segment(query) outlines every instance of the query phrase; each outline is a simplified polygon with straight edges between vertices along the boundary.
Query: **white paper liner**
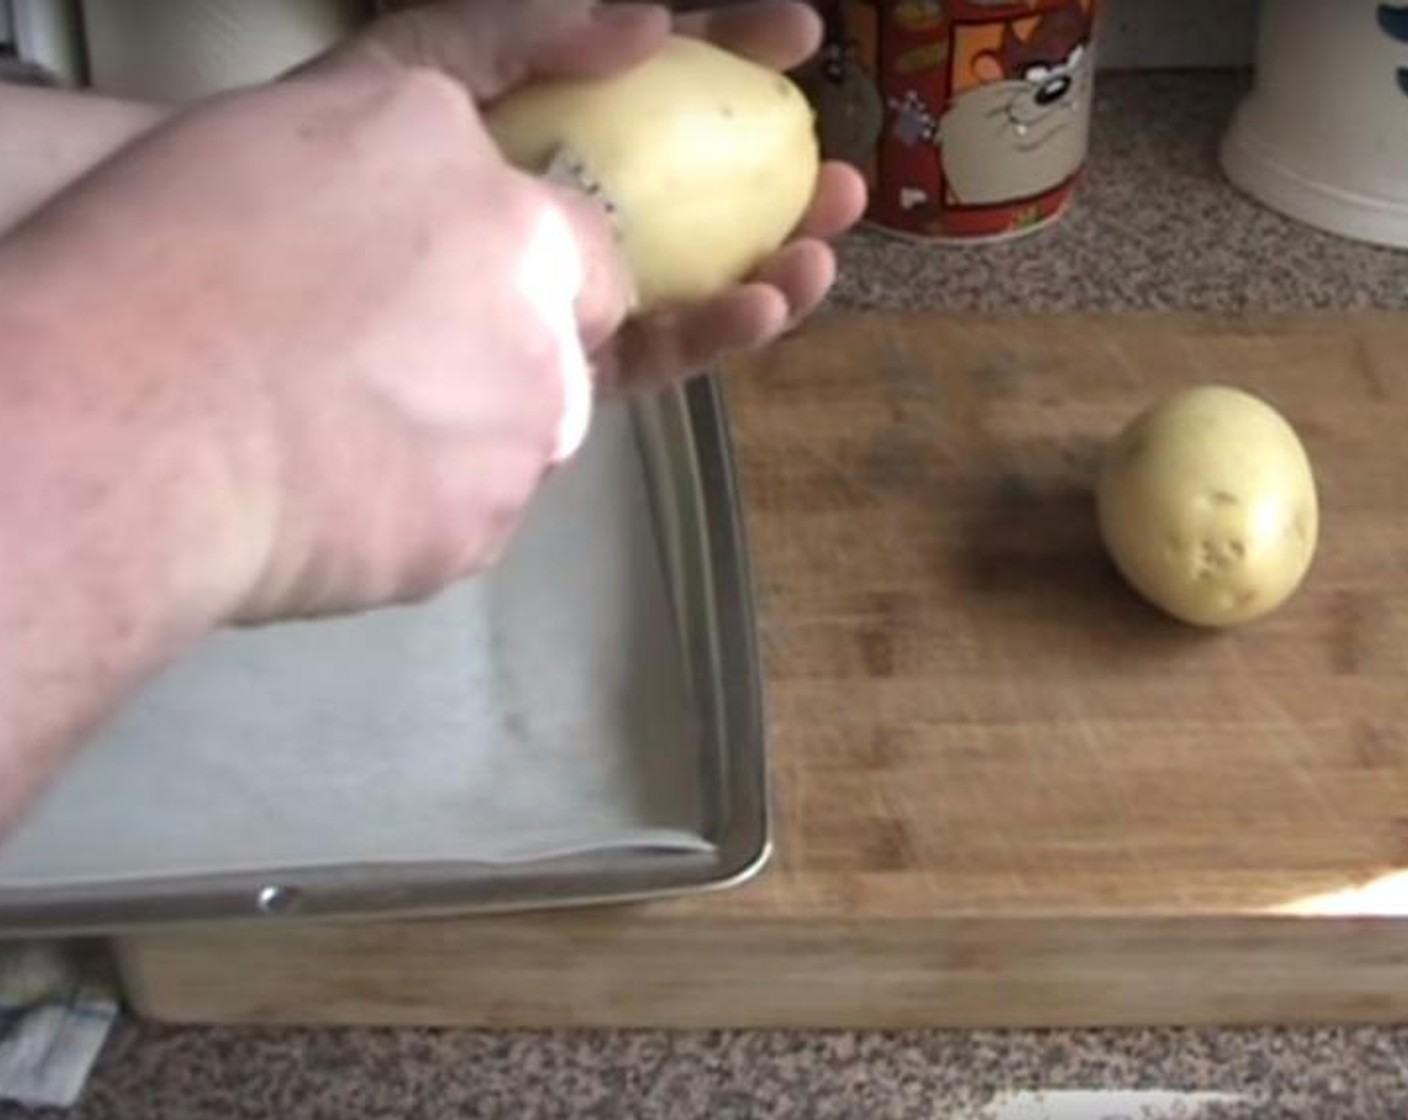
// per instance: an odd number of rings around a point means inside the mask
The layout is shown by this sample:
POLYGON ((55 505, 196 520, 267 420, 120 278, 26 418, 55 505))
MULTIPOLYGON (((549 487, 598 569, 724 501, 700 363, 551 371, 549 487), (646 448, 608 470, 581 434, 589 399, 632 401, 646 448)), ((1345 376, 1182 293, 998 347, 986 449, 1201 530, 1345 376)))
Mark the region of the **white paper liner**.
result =
POLYGON ((526 861, 608 848, 654 847, 706 852, 700 741, 632 418, 622 404, 603 406, 581 456, 548 482, 500 568, 427 604, 338 619, 219 634, 153 684, 89 747, 15 834, 0 846, 0 890, 363 864, 526 861))

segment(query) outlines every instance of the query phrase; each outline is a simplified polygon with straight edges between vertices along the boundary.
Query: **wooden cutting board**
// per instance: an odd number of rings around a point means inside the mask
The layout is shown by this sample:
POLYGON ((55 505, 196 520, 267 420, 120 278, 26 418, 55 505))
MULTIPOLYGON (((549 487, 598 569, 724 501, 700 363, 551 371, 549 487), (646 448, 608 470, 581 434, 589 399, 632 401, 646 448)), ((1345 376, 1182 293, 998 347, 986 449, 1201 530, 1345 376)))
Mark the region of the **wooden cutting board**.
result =
POLYGON ((551 915, 334 926, 252 925, 131 937, 117 947, 138 1010, 164 1019, 497 1025, 861 1026, 1391 1020, 1408 1016, 1408 849, 1408 445, 1408 315, 1373 314, 1227 320, 1152 314, 1102 317, 834 316, 731 368, 731 403, 761 602, 777 778, 778 856, 759 880, 741 889, 663 904, 551 915), (1125 588, 1101 552, 1090 490, 1102 446, 1139 409, 1175 386, 1214 379, 1267 395, 1300 430, 1319 476, 1323 544, 1305 587, 1279 614, 1236 633, 1196 633, 1152 611, 1125 588))

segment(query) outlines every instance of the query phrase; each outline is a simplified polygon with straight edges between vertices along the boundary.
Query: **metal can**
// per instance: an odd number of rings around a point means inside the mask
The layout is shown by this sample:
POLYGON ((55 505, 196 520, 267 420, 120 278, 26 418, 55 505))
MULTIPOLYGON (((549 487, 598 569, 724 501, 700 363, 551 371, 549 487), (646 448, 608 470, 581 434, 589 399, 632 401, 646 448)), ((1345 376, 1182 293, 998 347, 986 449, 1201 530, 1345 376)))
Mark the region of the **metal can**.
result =
POLYGON ((819 0, 828 35, 822 51, 803 78, 817 112, 826 157, 847 160, 863 170, 870 188, 868 222, 890 231, 925 238, 965 242, 1005 238, 1032 231, 1057 219, 1068 206, 1085 162, 1094 78, 1093 41, 1096 0, 819 0))

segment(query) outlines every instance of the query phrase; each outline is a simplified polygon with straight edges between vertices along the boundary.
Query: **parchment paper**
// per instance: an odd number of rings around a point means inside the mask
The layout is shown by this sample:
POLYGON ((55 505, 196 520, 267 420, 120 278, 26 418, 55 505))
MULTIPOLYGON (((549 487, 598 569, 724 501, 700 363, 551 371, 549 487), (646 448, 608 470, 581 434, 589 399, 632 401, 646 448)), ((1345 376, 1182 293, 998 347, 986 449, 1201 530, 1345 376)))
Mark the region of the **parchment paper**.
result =
POLYGON ((153 684, 81 757, 0 851, 0 890, 214 873, 409 861, 519 861, 616 846, 705 849, 699 739, 632 420, 623 405, 599 411, 593 434, 577 460, 550 481, 499 568, 428 603, 341 619, 219 634, 153 684))

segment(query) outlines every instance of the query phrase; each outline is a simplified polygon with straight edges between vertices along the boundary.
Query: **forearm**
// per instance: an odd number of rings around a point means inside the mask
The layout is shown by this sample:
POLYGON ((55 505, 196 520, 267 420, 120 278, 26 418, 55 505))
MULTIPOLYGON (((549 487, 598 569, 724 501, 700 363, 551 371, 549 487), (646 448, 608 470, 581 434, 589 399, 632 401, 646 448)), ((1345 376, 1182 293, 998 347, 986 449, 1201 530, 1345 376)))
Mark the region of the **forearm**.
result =
POLYGON ((219 572, 210 559, 231 548, 221 534, 230 505, 229 463, 177 380, 147 362, 150 351, 136 320, 102 309, 99 285, 83 279, 83 264, 68 263, 63 245, 31 253, 0 237, 0 835, 12 823, 69 755, 147 679, 219 621, 219 572))
POLYGON ((155 106, 80 93, 0 83, 0 233, 11 227, 46 200, 132 140, 151 129, 169 111, 155 106))

